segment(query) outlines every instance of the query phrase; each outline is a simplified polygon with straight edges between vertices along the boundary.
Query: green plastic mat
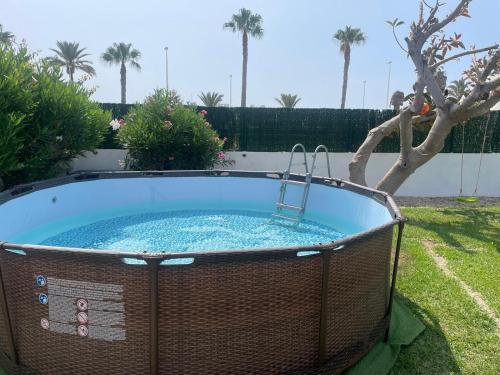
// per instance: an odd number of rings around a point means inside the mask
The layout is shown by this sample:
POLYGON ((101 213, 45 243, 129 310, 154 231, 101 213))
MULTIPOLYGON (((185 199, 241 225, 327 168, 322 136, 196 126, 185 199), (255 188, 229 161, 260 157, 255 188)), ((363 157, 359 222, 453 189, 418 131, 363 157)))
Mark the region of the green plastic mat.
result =
MULTIPOLYGON (((396 361, 402 345, 410 345, 425 328, 425 327, 412 313, 408 308, 394 300, 390 329, 389 339, 387 343, 381 342, 375 345, 373 349, 352 368, 348 370, 347 375, 383 375, 388 373, 391 369, 396 361)), ((0 368, 0 375, 6 375, 4 371, 0 368)))
POLYGON ((407 307, 399 303, 395 300, 393 306, 390 329, 389 338, 388 343, 380 342, 375 345, 372 350, 353 367, 347 371, 346 375, 383 375, 388 374, 396 361, 402 345, 410 345, 425 328, 424 324, 417 319, 407 307))

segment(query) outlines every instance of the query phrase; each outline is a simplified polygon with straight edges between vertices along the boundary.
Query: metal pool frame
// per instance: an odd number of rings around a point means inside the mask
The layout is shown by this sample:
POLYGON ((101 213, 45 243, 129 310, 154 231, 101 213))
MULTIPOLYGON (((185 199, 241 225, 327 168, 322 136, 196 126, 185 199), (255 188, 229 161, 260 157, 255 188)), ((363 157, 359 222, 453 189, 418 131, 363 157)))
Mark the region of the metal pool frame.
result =
MULTIPOLYGON (((340 373, 353 365, 380 340, 387 340, 403 230, 405 222, 391 196, 386 193, 333 178, 312 177, 312 183, 361 194, 377 201, 388 209, 392 217, 391 222, 333 242, 309 246, 182 253, 133 253, 0 242, 0 367, 11 373, 33 374, 58 373, 154 374, 287 373, 307 374, 340 373), (127 339, 122 342, 104 342, 46 331, 40 328, 41 311, 34 293, 33 278, 38 270, 55 277, 123 284, 127 331, 127 339), (191 265, 161 265, 164 260, 188 257, 195 259, 191 265), (122 258, 134 258, 147 262, 144 266, 124 264, 122 258), (391 257, 393 229, 397 225, 397 238, 393 261, 391 257), (297 252, 312 251, 311 255, 298 257, 297 252)), ((0 204, 35 191, 62 185, 100 179, 155 177, 161 178, 210 176, 219 178, 236 177, 280 179, 281 172, 214 171, 88 172, 81 172, 54 179, 18 186, 0 194, 0 204)), ((303 176, 291 174, 290 179, 301 180, 303 176)))

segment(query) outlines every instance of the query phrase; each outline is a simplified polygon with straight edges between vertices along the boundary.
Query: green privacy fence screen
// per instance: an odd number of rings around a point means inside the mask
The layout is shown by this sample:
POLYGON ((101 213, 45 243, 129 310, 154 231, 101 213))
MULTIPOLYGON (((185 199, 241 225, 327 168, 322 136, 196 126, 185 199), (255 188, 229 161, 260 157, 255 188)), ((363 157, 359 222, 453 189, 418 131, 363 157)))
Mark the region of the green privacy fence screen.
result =
MULTIPOLYGON (((227 148, 231 150, 252 151, 289 151, 294 144, 302 142, 308 151, 313 151, 317 145, 324 144, 333 152, 355 152, 364 140, 369 130, 395 115, 395 112, 390 110, 332 109, 295 109, 273 108, 236 108, 218 107, 214 108, 198 107, 199 110, 204 109, 208 112, 207 119, 218 132, 221 137, 227 137, 227 148)), ((481 150, 486 124, 487 130, 484 152, 500 152, 500 111, 493 111, 489 119, 485 116, 471 120, 465 127, 464 151, 468 153, 477 153, 481 150)), ((462 126, 454 128, 448 137, 442 152, 460 153, 462 149, 462 126)), ((399 137, 396 133, 382 141, 375 152, 399 152, 399 137)), ((113 111, 113 117, 125 116, 132 105, 102 103, 102 108, 113 111)), ((120 148, 115 139, 112 131, 100 148, 120 148)), ((425 138, 426 134, 425 129, 416 129, 414 133, 414 145, 420 144, 425 138)))

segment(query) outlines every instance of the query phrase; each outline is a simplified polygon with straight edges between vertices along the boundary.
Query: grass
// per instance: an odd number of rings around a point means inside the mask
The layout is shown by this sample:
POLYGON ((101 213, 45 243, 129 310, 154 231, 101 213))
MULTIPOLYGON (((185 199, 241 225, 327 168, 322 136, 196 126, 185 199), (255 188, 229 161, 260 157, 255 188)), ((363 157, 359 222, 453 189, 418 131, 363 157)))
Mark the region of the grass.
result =
POLYGON ((426 324, 427 328, 412 345, 403 349, 392 371, 393 374, 500 374, 500 337, 494 321, 485 313, 478 306, 456 281, 444 274, 436 265, 423 244, 423 240, 431 240, 436 244, 434 251, 446 259, 449 269, 458 277, 481 295, 498 316, 499 308, 500 286, 498 282, 498 271, 500 264, 500 207, 475 208, 466 206, 462 208, 413 208, 403 209, 403 214, 409 218, 403 238, 397 298, 406 305, 426 324))

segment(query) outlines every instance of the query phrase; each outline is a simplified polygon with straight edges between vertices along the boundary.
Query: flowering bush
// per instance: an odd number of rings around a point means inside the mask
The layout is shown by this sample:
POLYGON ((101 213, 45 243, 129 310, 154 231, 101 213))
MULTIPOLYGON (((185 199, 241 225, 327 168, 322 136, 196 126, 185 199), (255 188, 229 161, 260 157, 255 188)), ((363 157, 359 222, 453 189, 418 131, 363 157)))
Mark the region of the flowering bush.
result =
POLYGON ((45 61, 36 61, 35 57, 27 51, 25 45, 16 48, 0 47, 0 191, 4 185, 8 186, 56 176, 66 171, 72 159, 88 151, 93 151, 102 140, 106 127, 110 120, 110 114, 102 110, 98 104, 90 100, 91 92, 87 90, 79 83, 70 83, 62 81, 60 69, 45 61))
POLYGON ((123 147, 128 150, 125 167, 134 170, 171 170, 194 169, 207 169, 219 165, 223 166, 231 163, 222 151, 225 140, 219 138, 217 133, 205 119, 206 111, 197 112, 193 108, 182 105, 177 96, 173 96, 165 90, 157 90, 145 100, 143 105, 134 107, 125 118, 123 124, 119 126, 118 138, 123 147))

